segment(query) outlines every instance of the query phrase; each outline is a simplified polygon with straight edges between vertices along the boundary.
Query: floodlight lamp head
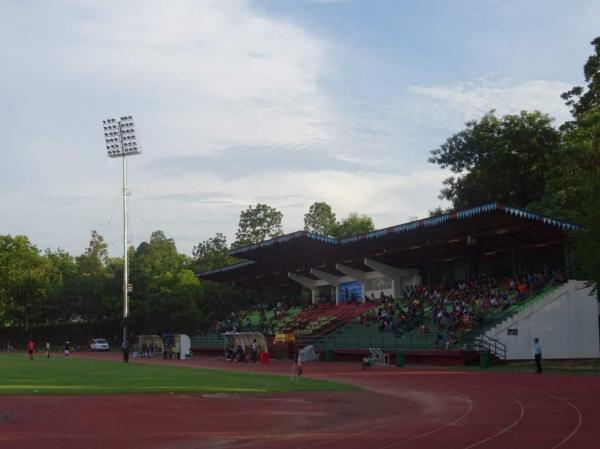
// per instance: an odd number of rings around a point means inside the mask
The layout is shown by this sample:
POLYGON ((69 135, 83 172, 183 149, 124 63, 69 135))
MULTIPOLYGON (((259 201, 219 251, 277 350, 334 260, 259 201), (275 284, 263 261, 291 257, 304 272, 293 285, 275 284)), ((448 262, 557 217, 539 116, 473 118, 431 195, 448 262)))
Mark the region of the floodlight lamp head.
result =
POLYGON ((118 121, 112 117, 103 121, 103 127, 107 152, 108 157, 115 158, 141 154, 141 148, 137 141, 134 122, 132 116, 124 116, 118 121))

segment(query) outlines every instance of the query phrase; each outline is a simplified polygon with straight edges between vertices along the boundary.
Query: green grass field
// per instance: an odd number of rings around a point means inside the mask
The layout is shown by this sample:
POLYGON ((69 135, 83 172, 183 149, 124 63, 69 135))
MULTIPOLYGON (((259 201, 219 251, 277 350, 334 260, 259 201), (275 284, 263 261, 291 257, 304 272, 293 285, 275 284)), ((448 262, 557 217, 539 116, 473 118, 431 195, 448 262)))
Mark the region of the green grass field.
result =
POLYGON ((356 389, 351 386, 334 382, 303 378, 292 382, 288 376, 270 375, 245 372, 239 372, 134 363, 126 364, 120 362, 58 357, 45 358, 39 355, 32 362, 28 360, 26 354, 0 354, 0 395, 85 394, 144 393, 261 393, 303 391, 340 391, 356 389))

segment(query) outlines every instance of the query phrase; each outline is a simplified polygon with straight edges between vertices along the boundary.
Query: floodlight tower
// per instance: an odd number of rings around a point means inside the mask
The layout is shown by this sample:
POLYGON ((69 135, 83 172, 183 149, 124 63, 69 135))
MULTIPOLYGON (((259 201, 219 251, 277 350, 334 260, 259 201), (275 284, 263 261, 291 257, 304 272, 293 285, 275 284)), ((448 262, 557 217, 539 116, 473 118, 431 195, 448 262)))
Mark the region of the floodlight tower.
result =
MULTIPOLYGON (((129 314, 128 294, 130 290, 128 278, 128 215, 127 198, 129 194, 127 183, 127 157, 142 154, 137 141, 134 123, 132 116, 126 116, 119 119, 110 118, 103 121, 103 125, 107 154, 111 158, 122 158, 122 189, 123 211, 123 257, 124 261, 123 276, 123 317, 125 321, 123 328, 123 345, 128 348, 128 334, 126 321, 129 314)), ((127 361, 127 357, 124 352, 124 361, 127 361)))

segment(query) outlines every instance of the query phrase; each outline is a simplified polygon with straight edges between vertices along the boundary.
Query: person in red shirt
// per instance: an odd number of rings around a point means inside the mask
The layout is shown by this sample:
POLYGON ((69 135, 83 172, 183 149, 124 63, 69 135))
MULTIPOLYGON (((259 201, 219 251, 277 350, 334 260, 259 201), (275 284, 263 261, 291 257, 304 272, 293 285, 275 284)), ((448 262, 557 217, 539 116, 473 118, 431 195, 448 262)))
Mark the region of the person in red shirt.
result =
POLYGON ((27 350, 30 362, 31 361, 32 361, 35 348, 35 343, 30 339, 27 345, 27 350))

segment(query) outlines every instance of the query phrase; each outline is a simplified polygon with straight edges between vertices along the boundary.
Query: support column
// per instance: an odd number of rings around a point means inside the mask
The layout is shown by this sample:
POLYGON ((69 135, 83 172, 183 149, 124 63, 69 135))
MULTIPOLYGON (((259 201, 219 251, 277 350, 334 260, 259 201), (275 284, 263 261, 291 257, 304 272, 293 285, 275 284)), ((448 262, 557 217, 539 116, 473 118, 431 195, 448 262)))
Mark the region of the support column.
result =
POLYGON ((373 260, 365 258, 363 263, 367 266, 383 274, 387 277, 393 279, 394 293, 395 298, 401 297, 402 289, 405 285, 417 285, 421 283, 421 278, 417 269, 409 268, 411 269, 399 268, 395 267, 373 260))
POLYGON ((332 285, 335 291, 335 300, 337 306, 339 303, 339 287, 341 278, 335 275, 315 268, 311 268, 310 271, 311 274, 319 278, 327 284, 332 285))
POLYGON ((366 278, 366 272, 357 269, 341 264, 335 264, 336 270, 337 270, 352 278, 356 280, 364 281, 366 278))
POLYGON ((322 286, 329 285, 328 283, 322 280, 317 280, 306 277, 292 272, 288 272, 288 278, 289 278, 302 286, 311 290, 312 300, 313 305, 317 298, 316 294, 317 292, 317 288, 322 286))

